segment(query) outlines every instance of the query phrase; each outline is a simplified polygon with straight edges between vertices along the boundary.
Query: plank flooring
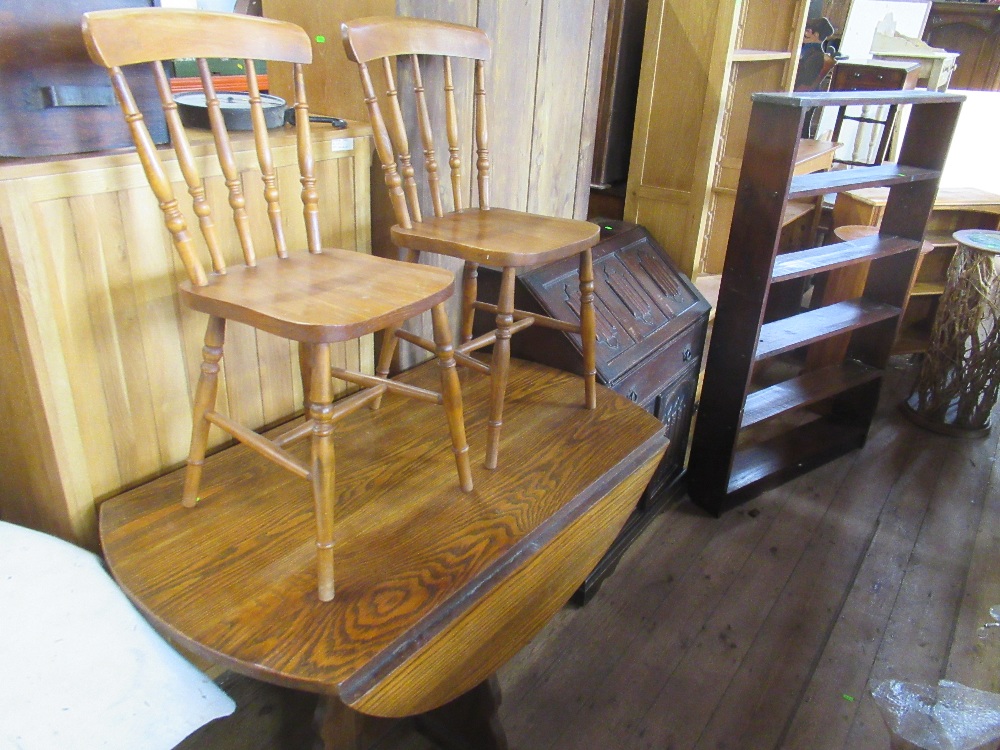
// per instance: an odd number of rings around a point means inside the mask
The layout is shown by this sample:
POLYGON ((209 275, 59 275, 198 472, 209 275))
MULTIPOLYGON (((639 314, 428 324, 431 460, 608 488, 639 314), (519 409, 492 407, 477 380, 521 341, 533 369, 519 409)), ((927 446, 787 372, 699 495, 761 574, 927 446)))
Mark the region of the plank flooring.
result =
MULTIPOLYGON (((866 446, 714 519, 683 499, 667 508, 637 540, 592 600, 582 609, 567 607, 498 674, 505 698, 500 714, 512 750, 588 750, 592 748, 698 750, 786 748, 796 750, 889 748, 889 735, 868 692, 877 681, 889 678, 928 683, 944 678, 1000 693, 1000 627, 984 628, 1000 601, 1000 469, 997 465, 1000 428, 982 440, 962 440, 931 434, 909 423, 896 409, 915 373, 906 359, 894 358, 877 418, 866 446)), ((184 750, 303 747, 274 716, 300 717, 302 698, 264 686, 235 685, 244 695, 237 715, 204 728, 181 745, 184 750), (262 726, 248 745, 245 724, 262 726)), ((432 750, 437 747, 404 721, 377 742, 377 750, 432 750)))

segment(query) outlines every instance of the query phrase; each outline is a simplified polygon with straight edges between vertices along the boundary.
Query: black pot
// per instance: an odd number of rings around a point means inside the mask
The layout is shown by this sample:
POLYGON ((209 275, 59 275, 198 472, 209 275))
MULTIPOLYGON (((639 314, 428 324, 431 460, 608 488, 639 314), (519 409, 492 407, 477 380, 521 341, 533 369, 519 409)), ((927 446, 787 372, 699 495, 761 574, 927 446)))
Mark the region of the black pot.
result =
MULTIPOLYGON (((250 131, 252 127, 249 94, 237 92, 225 92, 217 94, 226 126, 230 131, 250 131)), ((210 128, 206 98, 202 91, 178 93, 174 96, 182 122, 186 127, 210 128)), ((286 102, 282 98, 268 94, 260 94, 267 129, 282 127, 285 121, 286 102)))

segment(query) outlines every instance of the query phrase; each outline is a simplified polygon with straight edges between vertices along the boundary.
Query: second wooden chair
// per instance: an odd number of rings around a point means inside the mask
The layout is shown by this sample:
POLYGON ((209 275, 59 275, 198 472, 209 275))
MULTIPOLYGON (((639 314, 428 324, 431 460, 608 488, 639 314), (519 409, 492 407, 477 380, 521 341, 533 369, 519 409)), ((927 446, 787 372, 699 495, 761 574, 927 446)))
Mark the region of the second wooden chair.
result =
MULTIPOLYGON (((455 349, 458 362, 491 374, 492 388, 485 466, 496 468, 512 334, 531 325, 542 325, 578 335, 582 358, 586 408, 596 407, 596 376, 594 286, 591 249, 599 239, 599 228, 593 223, 492 207, 490 203, 490 154, 486 113, 485 62, 491 56, 488 36, 478 28, 414 18, 371 17, 349 22, 342 26, 346 55, 359 65, 362 85, 397 224, 391 230, 392 240, 412 262, 424 251, 463 259, 461 344, 455 349), (516 271, 579 255, 579 292, 567 291, 579 319, 570 322, 514 309, 516 271), (462 153, 472 153, 472 145, 461 142, 452 58, 473 61, 474 119, 478 207, 467 207, 463 192, 462 153), (396 83, 396 63, 410 71, 413 85, 412 116, 408 124, 418 132, 432 216, 423 215, 403 110, 396 83), (480 264, 503 270, 497 304, 477 300, 477 275, 480 264), (445 211, 432 122, 445 131, 452 210, 445 211), (443 77, 442 97, 426 95, 423 71, 433 65, 443 77), (473 339, 473 320, 476 310, 495 315, 496 329, 473 339), (388 93, 380 100, 367 63, 378 60, 388 93), (469 353, 493 345, 489 367, 469 353), (443 116, 432 118, 428 99, 442 99, 443 116), (418 56, 434 56, 425 65, 418 56)), ((395 340, 389 337, 379 359, 378 372, 388 374, 395 340)), ((429 349, 430 343, 402 331, 399 336, 429 349)))

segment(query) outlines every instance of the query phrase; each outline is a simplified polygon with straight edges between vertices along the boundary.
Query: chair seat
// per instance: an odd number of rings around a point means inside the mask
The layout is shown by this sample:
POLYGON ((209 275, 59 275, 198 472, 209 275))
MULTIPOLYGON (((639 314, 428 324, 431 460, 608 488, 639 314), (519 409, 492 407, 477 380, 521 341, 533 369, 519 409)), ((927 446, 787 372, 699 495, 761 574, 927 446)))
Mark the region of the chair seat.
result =
POLYGON ((500 208, 489 209, 469 208, 439 217, 430 217, 408 229, 395 225, 391 231, 393 243, 414 250, 439 253, 490 266, 507 267, 530 267, 573 256, 595 245, 599 237, 600 228, 591 222, 543 216, 500 208))
POLYGON ((259 260, 255 267, 235 266, 228 268, 225 274, 210 274, 208 286, 198 287, 185 280, 180 286, 180 295, 185 304, 198 311, 247 324, 276 335, 305 343, 330 343, 348 340, 380 330, 397 321, 420 313, 447 299, 453 291, 454 278, 451 272, 437 267, 408 264, 341 249, 324 249, 322 254, 297 254, 285 259, 275 257, 259 260))

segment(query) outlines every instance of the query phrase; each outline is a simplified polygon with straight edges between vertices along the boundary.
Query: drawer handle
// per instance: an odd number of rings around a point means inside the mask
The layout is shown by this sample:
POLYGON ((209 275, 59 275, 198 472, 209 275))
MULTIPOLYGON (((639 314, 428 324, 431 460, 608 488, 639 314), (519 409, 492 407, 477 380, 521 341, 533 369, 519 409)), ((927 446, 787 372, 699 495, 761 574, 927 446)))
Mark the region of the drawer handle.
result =
POLYGON ((682 359, 684 362, 688 362, 692 360, 694 356, 692 349, 689 346, 684 348, 682 352, 682 359))
POLYGON ((60 85, 41 86, 43 108, 88 107, 101 107, 114 106, 116 101, 112 86, 60 85))

